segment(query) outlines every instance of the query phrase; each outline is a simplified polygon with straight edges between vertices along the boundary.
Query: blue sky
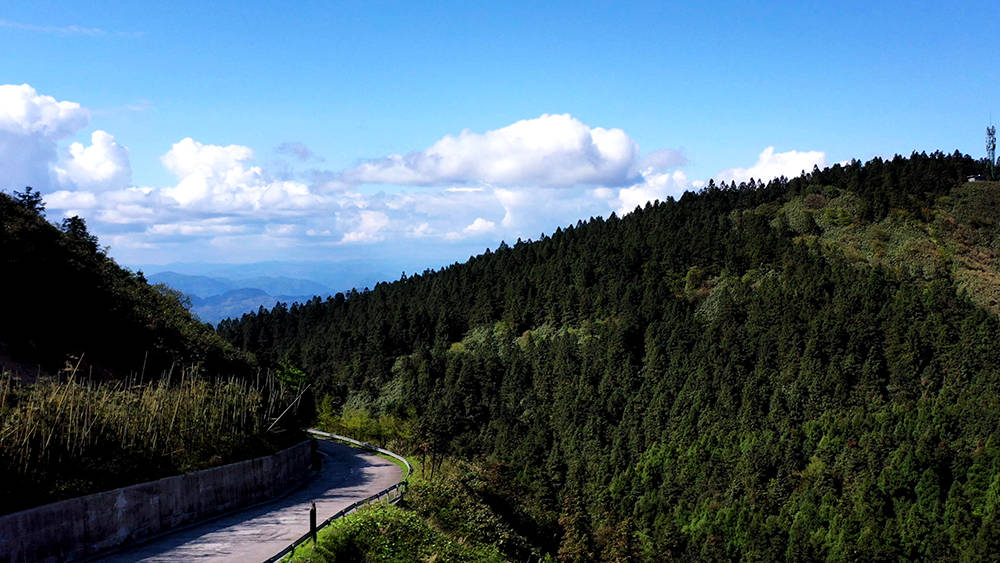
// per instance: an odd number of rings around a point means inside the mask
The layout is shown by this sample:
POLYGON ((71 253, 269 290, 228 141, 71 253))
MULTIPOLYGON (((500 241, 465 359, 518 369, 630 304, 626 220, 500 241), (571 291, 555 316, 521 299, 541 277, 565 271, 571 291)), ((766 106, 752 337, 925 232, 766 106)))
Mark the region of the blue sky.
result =
POLYGON ((648 199, 676 196, 710 178, 737 179, 785 174, 854 158, 937 149, 982 155, 984 126, 998 108, 995 22, 1000 12, 995 3, 699 3, 687 6, 658 3, 400 3, 176 2, 153 6, 135 2, 35 2, 6 2, 0 12, 0 85, 0 136, 0 185, 12 190, 29 181, 46 194, 50 217, 79 213, 120 261, 130 263, 375 259, 444 264, 516 237, 531 238, 592 215, 626 211, 648 199))

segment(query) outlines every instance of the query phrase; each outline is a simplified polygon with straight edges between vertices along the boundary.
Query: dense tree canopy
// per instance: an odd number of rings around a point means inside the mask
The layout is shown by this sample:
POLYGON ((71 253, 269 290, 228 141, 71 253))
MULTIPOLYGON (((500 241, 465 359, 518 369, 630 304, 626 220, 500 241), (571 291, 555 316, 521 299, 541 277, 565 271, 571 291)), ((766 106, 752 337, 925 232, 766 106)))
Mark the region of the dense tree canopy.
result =
POLYGON ((963 187, 966 176, 984 171, 985 163, 957 154, 934 153, 837 165, 790 180, 715 185, 617 217, 592 218, 531 242, 518 241, 437 272, 429 271, 359 292, 261 311, 219 325, 225 338, 269 365, 288 361, 303 368, 333 404, 411 419, 417 428, 416 444, 433 455, 450 454, 499 462, 524 491, 522 517, 532 519, 541 545, 547 530, 559 530, 546 548, 566 560, 623 559, 981 559, 1000 552, 1000 325, 995 314, 968 289, 995 287, 998 242, 988 205, 1000 184, 973 191, 963 187))

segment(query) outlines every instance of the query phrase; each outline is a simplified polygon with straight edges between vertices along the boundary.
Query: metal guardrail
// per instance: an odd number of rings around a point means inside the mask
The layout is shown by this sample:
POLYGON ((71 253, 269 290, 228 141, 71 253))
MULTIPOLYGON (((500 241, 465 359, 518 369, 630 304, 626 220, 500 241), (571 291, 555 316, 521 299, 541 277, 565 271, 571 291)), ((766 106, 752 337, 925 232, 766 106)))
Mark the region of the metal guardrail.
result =
MULTIPOLYGON (((402 500, 408 485, 407 479, 413 470, 409 462, 403 457, 386 449, 377 447, 372 444, 356 440, 348 437, 325 432, 315 429, 308 429, 307 433, 313 436, 345 442, 367 450, 381 453, 400 461, 406 466, 406 473, 401 481, 373 495, 346 507, 316 526, 315 533, 329 525, 334 521, 351 513, 363 506, 377 502, 384 501, 390 504, 395 504, 402 500)), ((272 563, 280 560, 287 555, 294 553, 295 549, 313 537, 314 530, 310 530, 277 554, 267 559, 264 563, 272 563)))

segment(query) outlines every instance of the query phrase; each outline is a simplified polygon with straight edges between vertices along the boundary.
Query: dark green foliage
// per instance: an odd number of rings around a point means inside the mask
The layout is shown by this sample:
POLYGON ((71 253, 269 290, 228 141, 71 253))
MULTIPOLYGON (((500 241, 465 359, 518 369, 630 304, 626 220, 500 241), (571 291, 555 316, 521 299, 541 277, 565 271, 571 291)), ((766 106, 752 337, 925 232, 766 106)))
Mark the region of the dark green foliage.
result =
POLYGON ((558 527, 553 514, 531 514, 521 504, 525 492, 510 475, 510 468, 502 464, 490 464, 484 467, 463 463, 449 465, 447 470, 430 478, 425 466, 411 481, 404 498, 403 506, 417 513, 433 526, 455 537, 463 538, 475 544, 494 547, 508 559, 514 561, 535 560, 539 558, 537 551, 531 548, 532 544, 556 548, 558 544, 552 541, 558 537, 558 527))
POLYGON ((249 364, 207 326, 192 318, 174 291, 149 285, 141 274, 123 269, 107 256, 80 216, 63 219, 58 228, 43 217, 44 206, 40 194, 27 187, 24 192, 0 193, 0 292, 5 298, 0 324, 0 356, 10 356, 17 362, 51 372, 63 367, 68 358, 82 358, 81 373, 126 375, 145 371, 146 377, 157 377, 175 363, 187 366, 198 362, 215 376, 247 373, 249 364))
POLYGON ((826 229, 865 229, 885 219, 927 230, 937 208, 958 197, 957 224, 943 226, 989 245, 984 229, 993 217, 969 188, 955 189, 985 165, 964 156, 936 153, 830 167, 792 180, 718 186, 639 209, 623 218, 591 219, 534 242, 505 245, 458 265, 343 296, 251 314, 219 326, 224 337, 269 363, 288 358, 313 376, 321 392, 339 398, 378 397, 388 381, 404 403, 417 407, 418 442, 434 454, 487 458, 504 463, 520 495, 525 522, 557 522, 562 537, 542 548, 563 559, 806 560, 981 560, 997 553, 1000 478, 1000 321, 959 293, 948 269, 878 265, 879 245, 898 244, 907 231, 867 232, 872 258, 826 234, 826 229))

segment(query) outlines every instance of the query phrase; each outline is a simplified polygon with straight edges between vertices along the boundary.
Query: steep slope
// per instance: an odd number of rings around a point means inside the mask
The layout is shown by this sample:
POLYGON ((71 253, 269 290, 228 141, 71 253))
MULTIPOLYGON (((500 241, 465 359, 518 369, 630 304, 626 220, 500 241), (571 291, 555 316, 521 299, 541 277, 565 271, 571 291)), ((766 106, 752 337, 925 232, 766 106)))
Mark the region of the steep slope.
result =
POLYGON ((42 198, 29 188, 24 192, 0 193, 0 294, 5 299, 0 327, 0 353, 14 360, 17 364, 54 372, 69 363, 84 370, 123 376, 144 371, 147 377, 155 377, 175 362, 183 366, 199 363, 220 375, 246 371, 248 363, 208 327, 193 319, 173 291, 148 284, 141 273, 131 273, 110 259, 79 217, 64 219, 59 228, 45 220, 42 198))
POLYGON ((535 543, 565 560, 688 559, 979 559, 1000 551, 1000 324, 995 313, 994 184, 964 184, 986 165, 961 155, 934 153, 832 167, 791 180, 718 186, 637 210, 623 218, 591 219, 532 243, 518 242, 437 272, 428 272, 371 290, 245 316, 219 326, 226 338, 267 362, 292 361, 312 374, 329 407, 409 419, 416 431, 413 441, 434 465, 446 454, 498 463, 520 489, 520 526, 542 531, 535 543))
POLYGON ((0 318, 0 514, 59 500, 272 453, 300 438, 295 411, 273 424, 298 392, 294 381, 270 371, 251 379, 252 358, 235 350, 209 327, 193 318, 175 291, 148 284, 141 274, 123 269, 109 258, 79 217, 67 218, 58 227, 46 221, 41 197, 30 189, 12 194, 0 193, 0 295, 4 301, 0 318))

